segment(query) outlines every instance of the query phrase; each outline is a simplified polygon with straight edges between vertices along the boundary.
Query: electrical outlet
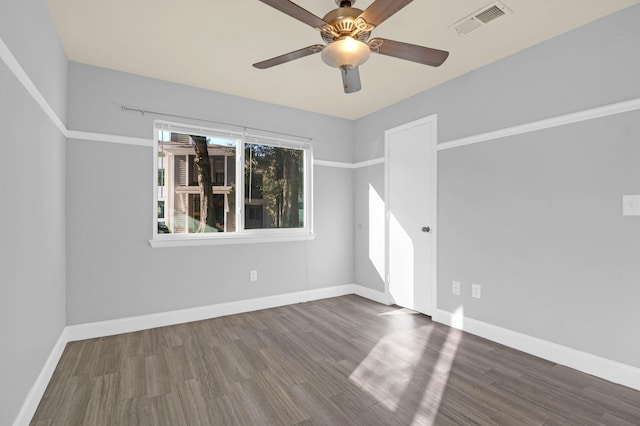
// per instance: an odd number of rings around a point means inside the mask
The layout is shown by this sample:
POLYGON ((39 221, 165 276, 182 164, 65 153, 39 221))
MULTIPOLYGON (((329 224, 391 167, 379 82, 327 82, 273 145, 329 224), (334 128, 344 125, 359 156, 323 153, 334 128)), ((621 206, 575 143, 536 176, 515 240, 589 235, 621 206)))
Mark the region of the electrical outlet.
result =
POLYGON ((481 286, 477 284, 472 284, 471 287, 472 293, 472 297, 480 299, 481 297, 481 286))
POLYGON ((257 270, 251 270, 250 273, 250 281, 253 282, 257 281, 258 279, 257 270))
POLYGON ((461 293, 461 285, 459 281, 453 281, 452 284, 452 293, 455 295, 460 295, 461 293))

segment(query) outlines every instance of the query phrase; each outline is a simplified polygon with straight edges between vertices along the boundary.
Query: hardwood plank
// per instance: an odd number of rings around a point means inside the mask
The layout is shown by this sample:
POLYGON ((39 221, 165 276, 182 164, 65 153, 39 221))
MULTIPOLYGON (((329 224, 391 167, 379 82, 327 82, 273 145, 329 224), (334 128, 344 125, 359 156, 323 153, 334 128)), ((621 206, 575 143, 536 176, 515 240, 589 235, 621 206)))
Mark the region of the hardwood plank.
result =
POLYGON ((71 376, 66 382, 65 395, 67 396, 62 400, 62 404, 54 410, 50 417, 52 420, 51 425, 60 426, 82 424, 88 406, 90 387, 89 377, 85 376, 71 376))
POLYGON ((112 424, 114 420, 113 416, 115 412, 116 392, 118 385, 118 374, 109 374, 92 378, 90 384, 90 392, 86 407, 82 424, 100 426, 112 424))
POLYGON ((309 419, 299 424, 325 424, 346 425, 351 424, 349 416, 344 413, 341 409, 328 398, 323 395, 317 390, 313 384, 306 382, 292 387, 292 395, 298 406, 303 410, 311 415, 309 419))
POLYGON ((216 372, 214 351, 206 343, 206 341, 197 339, 191 339, 184 344, 189 355, 194 377, 198 378, 200 382, 203 391, 207 400, 215 399, 223 394, 223 386, 221 382, 222 377, 216 372))
POLYGON ((295 424, 307 420, 310 416, 297 406, 292 397, 289 384, 278 375, 270 370, 265 370, 256 375, 255 382, 257 389, 261 395, 269 395, 264 401, 272 407, 283 424, 295 424))
POLYGON ((209 417, 214 425, 231 425, 235 424, 244 425, 251 425, 255 423, 250 414, 256 410, 252 403, 243 399, 237 392, 228 393, 209 401, 208 406, 209 417))
POLYGON ((96 376, 108 375, 109 374, 114 374, 118 372, 123 358, 121 345, 123 344, 122 340, 117 336, 107 336, 99 339, 99 348, 100 354, 96 363, 95 368, 92 374, 96 376))
POLYGON ((601 418, 604 412, 592 402, 579 395, 536 383, 527 377, 515 378, 509 376, 505 376, 496 382, 496 387, 519 396, 533 404, 547 411, 554 417, 560 416, 565 424, 593 424, 601 418))
MULTIPOLYGON (((585 385, 585 390, 590 389, 600 394, 608 395, 609 396, 625 402, 635 407, 640 407, 640 396, 639 392, 633 389, 612 383, 596 377, 584 375, 590 379, 585 385)), ((580 374, 582 373, 576 372, 580 374)))
POLYGON ((638 424, 637 422, 633 423, 627 421, 619 418, 614 415, 606 412, 597 424, 599 426, 637 426, 638 424))
POLYGON ((120 400, 124 400, 143 396, 147 393, 145 378, 145 360, 144 356, 140 355, 139 356, 127 357, 122 362, 120 370, 119 392, 118 392, 120 400))
POLYGON ((145 357, 145 388, 146 390, 145 395, 148 397, 153 397, 169 393, 174 389, 171 384, 168 367, 167 367, 165 359, 162 353, 155 355, 150 355, 145 357))
MULTIPOLYGON (((187 423, 195 425, 201 425, 205 426, 211 424, 211 420, 209 416, 207 400, 205 399, 203 390, 198 380, 194 379, 190 379, 177 385, 177 394, 179 398, 180 405, 184 411, 180 415, 186 412, 187 423)), ((164 424, 185 424, 185 422, 181 423, 175 423, 178 419, 168 419, 169 415, 174 416, 176 412, 180 411, 176 401, 174 401, 174 410, 163 404, 166 414, 162 415, 168 420, 161 422, 164 424)))
POLYGON ((267 365, 267 369, 275 374, 290 387, 300 384, 306 381, 307 379, 303 372, 302 364, 297 363, 295 360, 288 358, 281 350, 277 350, 274 346, 269 348, 263 349, 262 348, 261 353, 267 365))
POLYGON ((635 401, 628 401, 610 394, 602 392, 587 386, 582 390, 582 396, 595 403, 599 407, 604 411, 610 413, 615 413, 615 417, 633 424, 640 425, 640 397, 635 401))
POLYGON ((113 418, 113 425, 122 426, 150 426, 158 423, 157 422, 152 411, 150 398, 142 397, 133 397, 135 398, 121 399, 116 401, 113 418))
POLYGON ((195 378, 195 375, 192 363, 189 355, 185 346, 181 344, 178 346, 172 346, 164 349, 162 352, 168 371, 170 381, 175 384, 195 378))

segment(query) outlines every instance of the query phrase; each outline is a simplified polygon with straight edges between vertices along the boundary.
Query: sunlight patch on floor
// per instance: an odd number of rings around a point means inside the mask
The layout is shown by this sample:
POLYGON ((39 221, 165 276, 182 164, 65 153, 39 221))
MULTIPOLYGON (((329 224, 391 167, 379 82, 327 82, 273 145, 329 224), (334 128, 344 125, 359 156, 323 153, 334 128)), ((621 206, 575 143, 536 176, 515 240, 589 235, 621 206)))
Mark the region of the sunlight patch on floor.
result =
POLYGON ((436 418, 448 381, 452 365, 454 361, 462 334, 460 330, 450 328, 446 341, 440 353, 430 380, 425 391, 419 408, 416 412, 413 419, 413 424, 433 424, 436 418))
MULTIPOLYGON (((455 359, 463 332, 454 328, 449 328, 444 343, 434 343, 432 335, 435 325, 431 323, 410 331, 404 329, 393 332, 383 337, 353 371, 349 377, 352 382, 375 398, 383 407, 392 412, 401 411, 412 418, 412 424, 425 424, 429 425, 434 423, 447 386, 452 366, 455 359), (388 374, 393 368, 394 374, 388 374)), ((415 312, 401 307, 379 315, 405 315, 408 321, 415 312)), ((461 305, 454 313, 455 320, 462 324, 464 310, 461 305)))
MULTIPOLYGON (((399 403, 399 399, 404 391, 409 379, 415 374, 415 370, 422 358, 424 350, 428 343, 433 327, 432 325, 426 325, 411 331, 409 335, 406 330, 402 330, 388 334, 380 340, 348 377, 351 381, 389 408, 399 403), (414 337, 415 332, 419 334, 419 338, 414 337), (389 370, 394 370, 394 374, 389 374, 389 370)), ((396 311, 403 311, 414 312, 402 309, 396 311)), ((400 312, 404 315, 408 312, 400 312)))

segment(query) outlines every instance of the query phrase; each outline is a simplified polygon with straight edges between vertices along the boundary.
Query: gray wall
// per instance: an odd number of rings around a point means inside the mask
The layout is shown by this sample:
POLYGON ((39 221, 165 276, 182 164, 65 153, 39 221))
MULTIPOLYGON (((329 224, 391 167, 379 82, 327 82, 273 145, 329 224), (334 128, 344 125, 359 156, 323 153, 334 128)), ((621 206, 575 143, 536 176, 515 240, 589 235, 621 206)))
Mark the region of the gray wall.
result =
MULTIPOLYGON (((621 195, 640 193, 640 113, 634 112, 439 152, 438 185, 439 249, 438 308, 450 311, 463 305, 466 316, 640 368, 640 340, 636 338, 640 315, 636 305, 640 297, 640 217, 621 217, 621 195), (482 284, 482 300, 470 298, 470 283, 482 284), (451 295, 451 280, 462 281, 463 296, 451 295)), ((437 112, 440 142, 640 97, 640 6, 634 6, 490 65, 359 120, 356 124, 356 161, 361 161, 384 156, 384 130, 437 112)), ((369 183, 379 186, 385 171, 379 166, 356 170, 356 283, 379 290, 382 284, 372 273, 367 249, 368 207, 361 193, 369 183)))
MULTIPOLYGON (((0 61, 0 130, 2 134, 2 154, 0 158, 0 181, 3 187, 0 214, 2 233, 0 240, 0 333, 2 340, 0 355, 0 425, 11 425, 65 325, 65 197, 64 177, 65 157, 65 138, 14 76, 4 62, 0 61)), ((0 38, 5 43, 58 115, 64 120, 66 96, 67 62, 44 3, 39 1, 3 0, 0 4, 0 38)))
MULTIPOLYGON (((152 235, 152 148, 77 140, 69 140, 67 148, 67 314, 68 325, 133 316, 345 284, 354 283, 353 190, 353 170, 314 166, 314 230, 317 238, 313 241, 154 249, 147 243, 152 235), (250 269, 258 269, 259 282, 249 283, 250 269)), ((69 73, 69 129, 152 138, 152 121, 157 117, 121 111, 122 105, 312 137, 315 158, 345 162, 353 162, 353 122, 339 119, 79 64, 71 62, 69 73)))
POLYGON ((640 217, 623 217, 621 213, 622 194, 640 193, 640 111, 619 115, 442 152, 439 156, 440 174, 440 233, 439 254, 442 260, 439 271, 440 289, 439 307, 451 312, 463 304, 466 316, 640 367, 640 345, 636 337, 640 316, 637 306, 640 295, 640 217), (472 282, 482 284, 482 301, 469 298, 472 282), (463 282, 463 297, 452 296, 450 289, 452 279, 463 282))

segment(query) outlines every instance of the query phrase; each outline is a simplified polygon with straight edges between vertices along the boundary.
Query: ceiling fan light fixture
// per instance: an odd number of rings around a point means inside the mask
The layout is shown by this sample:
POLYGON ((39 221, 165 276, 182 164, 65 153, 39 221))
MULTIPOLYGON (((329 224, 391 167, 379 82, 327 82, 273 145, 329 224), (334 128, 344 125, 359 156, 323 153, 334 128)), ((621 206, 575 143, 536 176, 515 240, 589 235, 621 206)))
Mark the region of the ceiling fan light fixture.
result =
POLYGON ((370 47, 365 43, 348 36, 337 40, 325 46, 321 53, 322 60, 328 65, 336 68, 347 67, 355 68, 367 61, 370 55, 370 47))

